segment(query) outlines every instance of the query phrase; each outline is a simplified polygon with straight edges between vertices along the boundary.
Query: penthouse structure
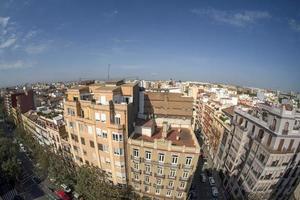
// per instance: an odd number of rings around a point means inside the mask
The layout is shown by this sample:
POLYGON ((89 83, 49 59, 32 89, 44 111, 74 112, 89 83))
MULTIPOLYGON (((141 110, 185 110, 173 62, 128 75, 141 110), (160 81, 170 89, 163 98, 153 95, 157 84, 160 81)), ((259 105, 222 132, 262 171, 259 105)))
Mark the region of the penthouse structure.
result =
POLYGON ((186 199, 187 195, 197 164, 200 151, 200 148, 192 129, 193 98, 189 97, 185 97, 178 93, 170 93, 166 90, 159 90, 154 92, 140 92, 139 117, 135 124, 135 128, 128 140, 128 149, 127 153, 128 161, 128 183, 142 196, 147 196, 153 199, 186 199))
POLYGON ((138 109, 138 96, 139 88, 137 83, 126 83, 123 81, 111 81, 101 84, 93 84, 86 86, 77 86, 67 90, 64 105, 64 117, 67 125, 66 128, 69 135, 72 155, 76 163, 80 165, 85 164, 96 166, 107 173, 109 180, 115 184, 125 185, 127 182, 126 167, 127 163, 126 150, 126 145, 129 135, 134 129, 134 124, 138 109))
POLYGON ((221 142, 225 144, 223 155, 224 162, 223 167, 224 178, 223 183, 227 193, 237 199, 287 199, 297 186, 299 182, 300 148, 299 144, 300 140, 300 112, 296 110, 290 105, 283 105, 280 107, 274 107, 260 103, 258 107, 250 109, 242 109, 238 107, 234 109, 233 126, 233 132, 224 135, 221 142))

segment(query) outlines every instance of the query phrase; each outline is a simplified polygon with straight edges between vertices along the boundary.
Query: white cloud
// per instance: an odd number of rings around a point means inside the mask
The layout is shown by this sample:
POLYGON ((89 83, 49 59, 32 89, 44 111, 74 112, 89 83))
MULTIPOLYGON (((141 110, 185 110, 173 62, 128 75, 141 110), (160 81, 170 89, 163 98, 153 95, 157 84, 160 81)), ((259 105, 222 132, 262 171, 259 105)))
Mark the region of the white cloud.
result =
POLYGON ((297 32, 300 32, 300 22, 295 21, 297 20, 292 19, 291 18, 288 22, 291 29, 297 32))
POLYGON ((25 50, 28 54, 38 54, 43 52, 48 49, 49 45, 46 43, 44 44, 33 44, 26 47, 25 50))
POLYGON ((0 70, 4 70, 17 69, 21 69, 30 68, 34 66, 34 63, 30 63, 20 60, 18 60, 14 62, 2 63, 4 62, 0 63, 0 70))
POLYGON ((1 17, 0 15, 0 27, 1 25, 4 29, 6 27, 10 18, 11 17, 1 17))
POLYGON ((248 25, 252 24, 258 21, 259 20, 267 19, 271 18, 271 16, 268 12, 264 11, 239 11, 241 12, 227 11, 219 10, 212 8, 208 8, 210 9, 192 9, 191 12, 197 15, 206 16, 220 23, 230 24, 231 25, 240 27, 244 27, 248 25))
POLYGON ((2 49, 10 47, 16 43, 17 39, 14 37, 10 38, 9 38, 5 41, 0 44, 0 49, 2 49))

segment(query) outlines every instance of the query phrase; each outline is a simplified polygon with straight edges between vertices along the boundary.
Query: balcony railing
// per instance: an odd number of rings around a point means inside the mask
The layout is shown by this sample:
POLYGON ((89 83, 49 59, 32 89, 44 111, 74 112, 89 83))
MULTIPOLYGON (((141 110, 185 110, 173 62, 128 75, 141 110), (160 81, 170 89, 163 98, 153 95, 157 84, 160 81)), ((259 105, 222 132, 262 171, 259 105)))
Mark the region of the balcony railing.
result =
POLYGON ((143 184, 149 186, 153 185, 149 182, 144 181, 143 184))
POLYGON ((143 170, 143 174, 149 175, 152 176, 152 172, 144 171, 143 170))
POLYGON ((164 189, 164 186, 163 185, 159 185, 154 183, 153 186, 153 187, 157 188, 164 189))
POLYGON ((141 184, 141 180, 137 180, 133 178, 132 177, 132 182, 136 183, 141 184))
POLYGON ((171 179, 176 180, 176 176, 172 176, 168 175, 168 179, 171 179))
POLYGON ((155 173, 154 176, 156 177, 165 178, 165 175, 161 174, 159 174, 155 173))
POLYGON ((130 155, 131 159, 137 161, 141 163, 142 159, 141 157, 136 157, 131 155, 131 157, 130 155))
POLYGON ((131 167, 131 171, 137 173, 141 174, 141 170, 133 168, 134 167, 131 167))

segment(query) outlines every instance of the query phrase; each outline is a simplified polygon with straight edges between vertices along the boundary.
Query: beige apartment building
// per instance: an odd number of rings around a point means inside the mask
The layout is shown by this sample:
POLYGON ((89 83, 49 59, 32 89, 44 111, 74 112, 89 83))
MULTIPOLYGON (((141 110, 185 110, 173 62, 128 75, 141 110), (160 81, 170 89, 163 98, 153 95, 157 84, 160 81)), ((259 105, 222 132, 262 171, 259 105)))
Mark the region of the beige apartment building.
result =
POLYGON ((128 141, 128 147, 127 156, 129 161, 128 168, 128 180, 130 185, 142 196, 146 196, 152 199, 186 199, 198 161, 200 151, 200 147, 194 134, 192 128, 193 99, 190 97, 183 97, 181 94, 169 93, 165 90, 153 92, 140 92, 139 118, 135 124, 135 128, 128 141))
POLYGON ((111 81, 101 84, 94 84, 86 86, 77 86, 67 90, 66 97, 64 104, 64 116, 68 133, 70 138, 71 150, 75 162, 80 165, 85 164, 96 166, 105 172, 108 176, 109 180, 115 184, 119 184, 123 185, 127 183, 126 169, 127 159, 125 155, 127 139, 129 135, 133 130, 133 126, 138 109, 138 96, 139 88, 137 83, 126 83, 123 81, 111 81))

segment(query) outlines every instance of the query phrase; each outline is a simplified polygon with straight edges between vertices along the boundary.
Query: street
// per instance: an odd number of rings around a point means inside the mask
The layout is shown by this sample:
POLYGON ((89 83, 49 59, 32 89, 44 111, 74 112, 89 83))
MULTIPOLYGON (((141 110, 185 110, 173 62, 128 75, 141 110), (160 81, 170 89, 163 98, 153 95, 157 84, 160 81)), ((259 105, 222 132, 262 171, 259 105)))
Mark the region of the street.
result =
MULTIPOLYGON (((22 197, 26 200, 32 200, 36 199, 41 200, 52 200, 57 199, 56 195, 54 194, 48 189, 46 181, 40 183, 36 183, 32 178, 36 176, 34 172, 34 162, 27 156, 25 152, 20 152, 18 156, 18 158, 21 162, 22 173, 19 179, 19 184, 17 185, 19 193, 18 195, 22 197)), ((13 138, 13 132, 12 128, 6 125, 4 125, 3 129, 7 137, 13 138)), ((17 193, 16 190, 10 190, 12 191, 8 194, 3 196, 3 200, 12 200, 17 193)))
POLYGON ((221 200, 225 199, 223 194, 223 190, 220 178, 217 171, 213 169, 213 162, 208 152, 207 146, 204 143, 203 139, 200 137, 198 137, 198 141, 201 147, 201 152, 202 150, 203 155, 205 155, 206 162, 204 165, 204 160, 201 155, 198 161, 198 166, 195 172, 195 173, 192 185, 192 189, 194 191, 193 200, 206 200, 216 199, 221 200), (219 194, 218 197, 213 197, 212 192, 212 188, 209 183, 209 179, 208 181, 209 176, 212 176, 216 182, 216 186, 218 189, 219 194), (202 182, 201 173, 202 175, 203 173, 206 178, 206 182, 202 182), (208 172, 209 173, 213 174, 208 176, 208 172))

